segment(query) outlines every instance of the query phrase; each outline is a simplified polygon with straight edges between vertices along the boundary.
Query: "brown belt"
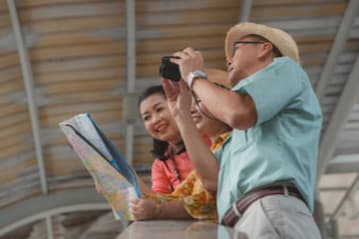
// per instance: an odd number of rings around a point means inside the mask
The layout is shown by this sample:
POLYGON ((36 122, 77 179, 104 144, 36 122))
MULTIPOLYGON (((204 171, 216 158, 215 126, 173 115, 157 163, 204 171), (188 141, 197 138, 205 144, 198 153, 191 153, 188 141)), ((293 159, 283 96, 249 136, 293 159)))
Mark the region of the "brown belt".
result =
POLYGON ((257 200, 266 196, 282 194, 296 197, 304 201, 301 195, 297 189, 293 186, 275 185, 276 186, 271 186, 255 190, 249 193, 242 198, 233 203, 233 206, 227 210, 222 219, 221 224, 226 226, 233 227, 249 206, 257 200))

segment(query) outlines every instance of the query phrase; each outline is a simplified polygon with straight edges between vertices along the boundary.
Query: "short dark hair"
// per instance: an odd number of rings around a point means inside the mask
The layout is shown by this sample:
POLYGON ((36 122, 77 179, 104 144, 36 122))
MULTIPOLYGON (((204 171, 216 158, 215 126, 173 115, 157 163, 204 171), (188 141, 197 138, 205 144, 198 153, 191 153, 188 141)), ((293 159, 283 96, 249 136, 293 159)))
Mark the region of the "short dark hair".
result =
POLYGON ((164 98, 167 98, 164 90, 162 85, 154 85, 156 86, 151 86, 145 89, 139 96, 137 104, 138 108, 138 110, 140 106, 143 101, 150 96, 154 94, 160 94, 164 96, 164 98))
POLYGON ((248 37, 255 38, 260 41, 269 42, 272 44, 272 51, 274 55, 274 57, 282 57, 283 55, 280 51, 272 42, 265 38, 259 35, 253 34, 252 34, 245 36, 248 37))

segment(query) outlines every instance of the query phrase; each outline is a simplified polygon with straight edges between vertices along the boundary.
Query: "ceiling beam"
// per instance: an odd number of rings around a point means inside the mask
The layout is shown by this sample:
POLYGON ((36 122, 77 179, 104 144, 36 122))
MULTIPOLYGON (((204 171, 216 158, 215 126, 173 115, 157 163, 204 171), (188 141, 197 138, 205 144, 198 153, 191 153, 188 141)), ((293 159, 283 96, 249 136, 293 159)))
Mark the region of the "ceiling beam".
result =
POLYGON ((350 186, 347 190, 345 194, 338 204, 336 208, 335 208, 328 221, 330 221, 335 220, 343 207, 343 206, 345 202, 351 195, 354 191, 356 191, 357 186, 359 183, 359 175, 358 173, 350 186))
POLYGON ((316 94, 319 100, 324 96, 326 87, 327 87, 335 69, 336 64, 340 54, 344 49, 355 19, 359 12, 359 0, 351 0, 348 5, 338 31, 337 32, 335 39, 328 56, 318 82, 315 89, 316 94))
POLYGON ((355 173, 359 172, 359 154, 353 154, 349 155, 340 155, 336 156, 333 160, 330 160, 326 169, 325 173, 327 174, 346 173, 355 173))
POLYGON ((248 22, 250 19, 251 12, 253 0, 242 0, 241 6, 240 9, 240 17, 239 22, 248 22))
POLYGON ((335 150, 338 139, 338 135, 341 133, 344 126, 346 122, 347 118, 351 112, 356 102, 359 93, 359 55, 357 58, 353 66, 352 71, 343 90, 336 107, 332 115, 329 123, 320 143, 318 158, 317 178, 318 182, 321 176, 325 171, 327 167, 329 162, 332 158, 335 150))
MULTIPOLYGON (((40 130, 35 93, 33 79, 33 75, 31 63, 28 54, 27 49, 25 45, 24 38, 21 28, 21 24, 19 20, 16 6, 15 1, 11 0, 7 0, 8 7, 15 39, 20 60, 21 67, 29 109, 30 116, 36 155, 37 163, 39 171, 39 175, 41 184, 41 189, 43 194, 48 194, 48 189, 47 182, 42 149, 40 135, 40 130)), ((51 217, 46 217, 46 223, 47 233, 48 239, 53 239, 53 230, 51 217)))
POLYGON ((110 209, 109 205, 105 202, 104 198, 97 193, 93 187, 89 188, 86 188, 62 191, 36 197, 18 203, 13 206, 4 208, 0 210, 0 237, 20 227, 39 220, 59 214, 69 212, 77 211, 100 210, 110 209))
MULTIPOLYGON (((128 110, 122 115, 126 116, 130 116, 137 115, 137 106, 134 102, 135 83, 136 75, 136 0, 126 0, 126 18, 127 40, 127 91, 124 102, 122 103, 127 104, 122 108, 128 110), (129 113, 134 111, 135 109, 136 113, 129 113)), ((127 121, 126 126, 125 156, 126 160, 128 161, 129 165, 133 165, 134 129, 133 120, 129 119, 124 119, 127 121)))

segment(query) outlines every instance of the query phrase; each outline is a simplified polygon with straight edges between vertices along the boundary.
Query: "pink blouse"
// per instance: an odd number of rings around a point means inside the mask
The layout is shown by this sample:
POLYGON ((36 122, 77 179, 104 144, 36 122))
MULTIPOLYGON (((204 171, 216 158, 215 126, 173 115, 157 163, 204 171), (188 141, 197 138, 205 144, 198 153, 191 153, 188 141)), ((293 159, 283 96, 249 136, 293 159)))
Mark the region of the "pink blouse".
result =
POLYGON ((192 171, 194 167, 186 151, 182 153, 177 155, 165 161, 162 161, 156 158, 152 166, 152 192, 160 194, 167 194, 172 192, 188 175, 192 171))

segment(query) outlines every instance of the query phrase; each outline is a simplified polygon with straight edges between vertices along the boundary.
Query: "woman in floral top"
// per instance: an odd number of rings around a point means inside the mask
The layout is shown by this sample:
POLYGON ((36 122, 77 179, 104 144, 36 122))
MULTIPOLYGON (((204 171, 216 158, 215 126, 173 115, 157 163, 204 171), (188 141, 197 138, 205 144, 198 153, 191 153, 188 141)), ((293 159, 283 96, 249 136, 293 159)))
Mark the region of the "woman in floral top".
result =
MULTIPOLYGON (((131 199, 131 211, 136 220, 163 219, 183 219, 190 218, 217 221, 216 200, 216 185, 204 185, 205 179, 201 179, 194 169, 178 187, 170 194, 147 194, 145 199, 131 199)), ((189 155, 199 156, 193 151, 188 149, 193 148, 188 144, 193 144, 197 147, 206 147, 212 161, 213 159, 213 152, 220 148, 230 134, 231 128, 211 115, 198 98, 194 94, 194 100, 191 108, 191 91, 181 81, 177 87, 181 87, 181 98, 179 102, 179 109, 173 109, 169 104, 172 113, 178 125, 179 130, 191 130, 198 131, 198 140, 195 141, 183 139, 189 155), (212 140, 211 152, 201 138, 201 133, 206 135, 212 140)), ((217 83, 226 80, 226 72, 212 69, 206 71, 210 81, 217 83)), ((165 79, 163 82, 165 89, 168 82, 165 79)), ((207 155, 202 156, 207 158, 207 155)))

